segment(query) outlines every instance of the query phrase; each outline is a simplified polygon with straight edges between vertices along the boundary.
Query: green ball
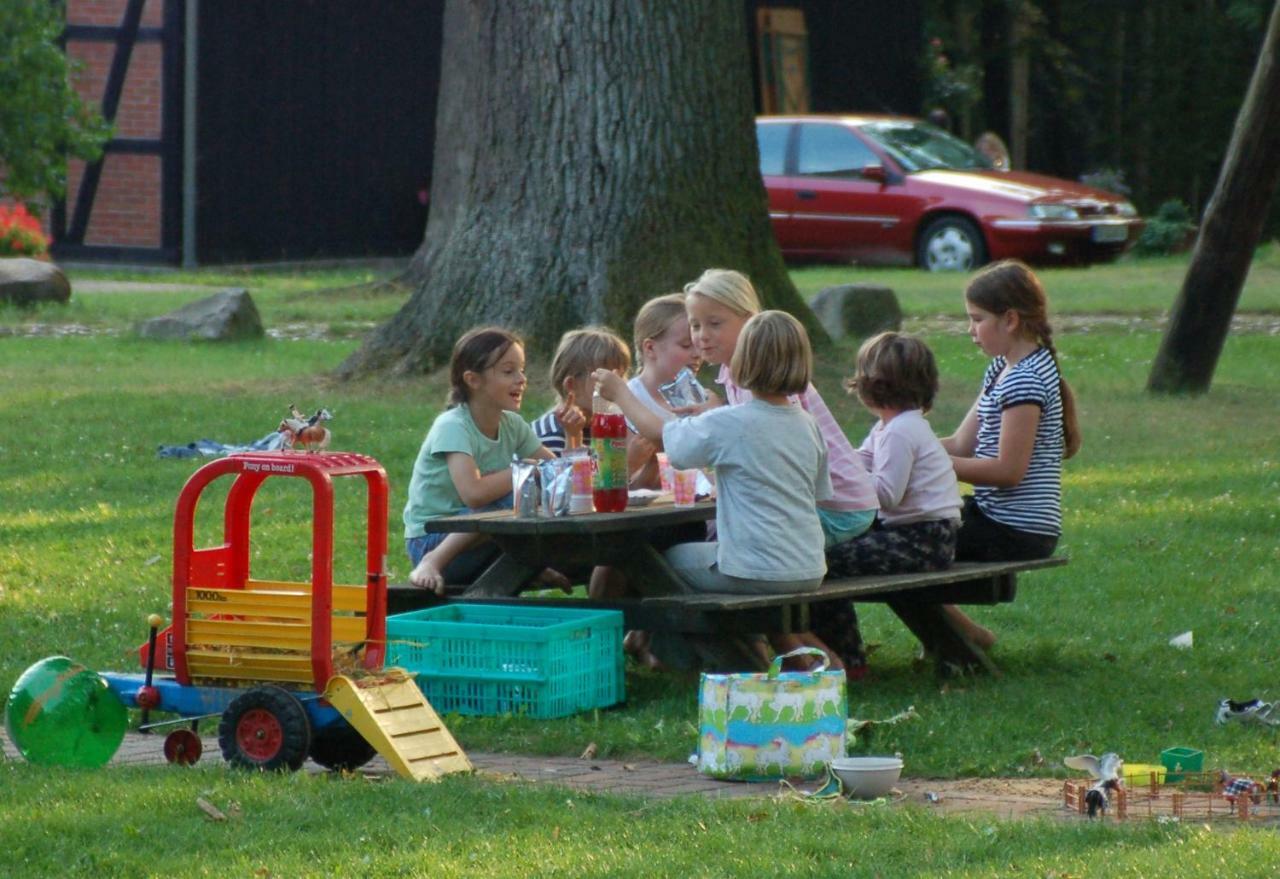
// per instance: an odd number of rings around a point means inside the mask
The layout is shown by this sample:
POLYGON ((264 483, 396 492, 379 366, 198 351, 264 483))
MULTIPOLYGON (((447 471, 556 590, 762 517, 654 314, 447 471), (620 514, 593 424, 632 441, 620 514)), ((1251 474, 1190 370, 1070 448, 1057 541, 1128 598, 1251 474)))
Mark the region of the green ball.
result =
POLYGON ((14 684, 6 704, 5 725, 9 736, 27 760, 36 765, 98 767, 108 762, 122 743, 128 720, 126 708, 98 674, 66 657, 57 656, 44 659, 29 667, 14 684))

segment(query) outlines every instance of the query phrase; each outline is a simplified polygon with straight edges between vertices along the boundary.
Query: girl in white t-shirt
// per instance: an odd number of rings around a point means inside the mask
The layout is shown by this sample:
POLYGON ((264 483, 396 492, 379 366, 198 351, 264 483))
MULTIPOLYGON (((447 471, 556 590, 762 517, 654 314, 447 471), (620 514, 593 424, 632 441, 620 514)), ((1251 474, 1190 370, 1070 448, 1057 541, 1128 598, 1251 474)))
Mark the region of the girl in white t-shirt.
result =
MULTIPOLYGON (((627 384, 636 398, 664 420, 674 418, 675 414, 660 392, 659 387, 672 381, 683 368, 697 372, 701 361, 691 337, 683 293, 674 293, 650 299, 641 307, 634 321, 634 345, 639 371, 627 384)), ((663 447, 637 433, 631 433, 628 447, 628 471, 631 475, 631 486, 638 488, 658 488, 660 483, 656 454, 663 447)))

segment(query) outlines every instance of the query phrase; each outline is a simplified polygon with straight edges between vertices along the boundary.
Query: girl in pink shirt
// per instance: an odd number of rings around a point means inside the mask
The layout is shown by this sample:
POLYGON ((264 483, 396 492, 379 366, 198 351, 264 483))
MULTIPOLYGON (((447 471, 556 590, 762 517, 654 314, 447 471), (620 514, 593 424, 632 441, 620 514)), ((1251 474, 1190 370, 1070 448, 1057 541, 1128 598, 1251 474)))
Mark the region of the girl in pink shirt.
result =
MULTIPOLYGON (((709 268, 696 280, 684 286, 685 300, 693 341, 704 361, 721 366, 717 382, 723 386, 727 403, 734 406, 752 399, 751 392, 738 386, 730 375, 729 366, 743 325, 762 309, 759 298, 749 279, 738 271, 709 268)), ((792 404, 798 405, 814 417, 827 449, 829 470, 834 492, 832 499, 818 503, 818 513, 822 524, 826 549, 845 542, 865 532, 872 524, 878 506, 874 489, 851 444, 813 384, 809 383, 804 393, 790 397, 792 404)), ((711 405, 720 405, 720 401, 713 398, 711 405)))
MULTIPOLYGON (((752 394, 733 380, 729 367, 743 326, 762 309, 760 300, 749 278, 735 270, 708 269, 698 279, 684 286, 686 308, 693 341, 704 361, 721 366, 717 382, 723 386, 727 404, 736 405, 751 401, 752 394)), ((874 521, 878 505, 869 474, 859 462, 855 450, 811 381, 802 393, 789 396, 791 404, 802 408, 814 418, 827 452, 827 462, 833 493, 830 499, 817 502, 817 511, 822 530, 825 548, 828 552, 864 534, 874 521)), ((827 653, 832 669, 844 668, 839 654, 811 632, 793 635, 773 635, 770 640, 775 650, 782 654, 798 646, 816 647, 827 653)), ((721 405, 721 401, 713 395, 706 408, 721 405)), ((856 655, 862 668, 866 664, 859 651, 856 655)), ((852 630, 857 633, 855 616, 852 630)))

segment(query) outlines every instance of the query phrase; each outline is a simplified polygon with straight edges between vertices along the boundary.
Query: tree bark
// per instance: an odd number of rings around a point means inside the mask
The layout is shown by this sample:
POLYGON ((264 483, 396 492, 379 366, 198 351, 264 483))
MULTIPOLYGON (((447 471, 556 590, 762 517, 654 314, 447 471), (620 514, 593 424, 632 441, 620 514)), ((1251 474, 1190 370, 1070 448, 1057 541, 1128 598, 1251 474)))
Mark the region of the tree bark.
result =
POLYGON ((1013 169, 1024 170, 1027 166, 1027 145, 1029 130, 1030 81, 1030 33, 1029 12, 1023 0, 1017 0, 1011 6, 1010 47, 1010 129, 1011 165, 1013 169))
POLYGON ((521 331, 535 350, 548 351, 565 329, 592 323, 611 325, 628 337, 632 316, 646 299, 675 290, 710 266, 735 268, 751 276, 768 307, 783 308, 799 316, 819 343, 827 338, 795 290, 771 234, 754 133, 748 39, 742 4, 738 0, 563 3, 559 0, 449 0, 444 16, 444 45, 430 214, 424 239, 403 281, 414 289, 406 305, 339 368, 346 377, 372 371, 419 373, 447 364, 454 341, 470 327, 491 322, 521 331))
POLYGON ((1230 322, 1267 216, 1269 203, 1280 178, 1280 23, 1280 0, 1273 9, 1251 82, 1239 114, 1215 190, 1209 202, 1187 272, 1148 381, 1148 390, 1156 392, 1202 392, 1208 389, 1230 327, 1230 322))

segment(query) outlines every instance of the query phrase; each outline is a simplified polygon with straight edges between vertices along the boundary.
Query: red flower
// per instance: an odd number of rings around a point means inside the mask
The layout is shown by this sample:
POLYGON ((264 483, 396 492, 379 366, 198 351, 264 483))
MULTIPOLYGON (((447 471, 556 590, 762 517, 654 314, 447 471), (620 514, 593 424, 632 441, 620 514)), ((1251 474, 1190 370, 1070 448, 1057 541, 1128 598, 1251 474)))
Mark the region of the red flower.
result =
POLYGON ((0 205, 0 257, 9 256, 24 256, 41 257, 47 254, 49 242, 42 230, 39 220, 28 212, 24 204, 11 207, 0 205))

